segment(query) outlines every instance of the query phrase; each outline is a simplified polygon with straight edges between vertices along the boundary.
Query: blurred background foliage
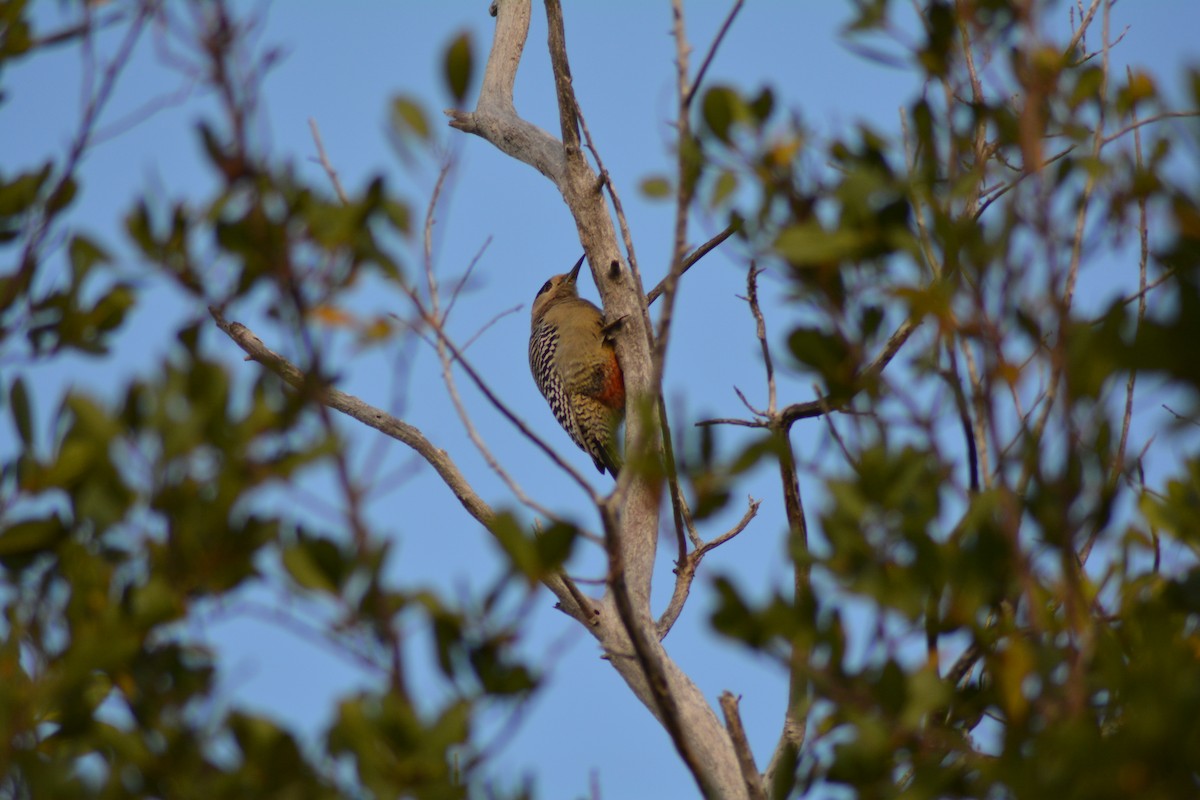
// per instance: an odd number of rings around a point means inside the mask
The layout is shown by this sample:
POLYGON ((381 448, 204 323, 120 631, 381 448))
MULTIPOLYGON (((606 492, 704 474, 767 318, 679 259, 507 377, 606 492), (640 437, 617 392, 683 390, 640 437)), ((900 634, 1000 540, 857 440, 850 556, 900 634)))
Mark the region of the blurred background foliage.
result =
MULTIPOLYGON (((1103 4, 1075 42, 1043 37, 1033 4, 1008 0, 922 4, 923 37, 897 47, 887 0, 859 0, 848 36, 868 53, 923 71, 927 90, 903 101, 900 135, 863 127, 838 140, 815 142, 800 111, 779 107, 770 88, 703 86, 686 176, 650 176, 641 186, 652 196, 690 180, 700 206, 731 219, 760 264, 781 265, 792 309, 779 361, 809 377, 825 411, 758 416, 763 438, 730 460, 713 455, 721 427, 676 424, 694 508, 707 514, 727 503, 747 469, 791 458, 770 442, 801 419, 835 429, 840 458, 804 475, 824 484, 829 499, 789 532, 796 591, 754 602, 724 578, 712 624, 723 636, 781 662, 793 675, 793 710, 808 732, 772 789, 782 798, 841 784, 860 797, 1189 797, 1200 789, 1200 454, 1193 453, 1177 474, 1147 485, 1143 450, 1130 445, 1133 381, 1150 381, 1169 409, 1137 407, 1160 437, 1200 425, 1200 201, 1193 173, 1178 175, 1168 165, 1200 153, 1200 123, 1161 101, 1152 74, 1109 72, 1103 4), (1093 315, 1072 302, 1103 246, 1123 247, 1143 290, 1093 315), (866 610, 876 626, 865 658, 847 659, 846 603, 866 610), (871 364, 899 334, 899 356, 883 371, 871 364)), ((0 471, 0 797, 463 797, 487 752, 471 734, 481 704, 519 704, 538 688, 538 669, 511 652, 520 614, 502 613, 504 597, 529 598, 533 579, 566 558, 569 531, 537 536, 506 516, 495 527, 513 568, 477 602, 396 587, 382 576, 389 540, 357 514, 354 486, 344 481, 345 528, 308 527, 255 501, 318 465, 345 475, 343 445, 318 397, 336 378, 316 331, 348 328, 363 347, 420 332, 420 320, 348 318, 338 301, 366 270, 409 291, 421 256, 420 215, 381 179, 342 199, 260 155, 249 120, 272 54, 253 51, 230 7, 212 2, 190 35, 222 112, 196 128, 215 188, 210 196, 130 208, 125 232, 146 263, 194 297, 196 314, 162 336, 177 343, 154 377, 124 386, 119 402, 103 403, 81 388, 51 410, 17 376, 1 404, 16 444, 0 471), (381 678, 378 689, 343 698, 315 754, 269 719, 213 706, 213 653, 188 637, 188 620, 254 579, 269 579, 320 611, 316 633, 381 678), (248 302, 265 307, 289 335, 307 383, 295 392, 265 369, 245 393, 197 344, 206 309, 248 302), (413 698, 402 628, 414 617, 426 622, 448 697, 433 708, 413 698)), ((9 363, 104 351, 140 293, 97 235, 70 233, 63 274, 49 280, 94 118, 62 154, 31 173, 0 172, 0 356, 9 363)), ((26 2, 0 1, 0 67, 84 40, 85 30, 34 31, 26 2)), ((418 159, 431 136, 430 112, 404 96, 392 103, 395 142, 418 159)), ((465 98, 473 76, 470 41, 459 38, 446 50, 446 87, 465 98)), ((118 25, 131 36, 155 19, 157 3, 124 3, 118 25)), ((1200 71, 1191 71, 1192 109, 1200 108, 1200 71)), ((111 71, 99 81, 93 101, 101 109, 111 71)))

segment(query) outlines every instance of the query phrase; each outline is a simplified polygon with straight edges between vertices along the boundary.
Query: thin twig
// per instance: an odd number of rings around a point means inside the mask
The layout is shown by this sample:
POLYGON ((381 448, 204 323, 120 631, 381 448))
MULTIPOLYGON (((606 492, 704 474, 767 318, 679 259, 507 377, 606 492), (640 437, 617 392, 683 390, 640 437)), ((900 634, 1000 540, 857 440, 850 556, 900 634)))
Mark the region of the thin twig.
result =
POLYGON ((832 437, 842 453, 847 463, 853 465, 857 463, 848 448, 843 438, 834 425, 832 417, 832 409, 828 407, 826 400, 821 394, 819 385, 813 382, 812 387, 813 391, 818 397, 818 402, 821 404, 823 413, 822 416, 832 437))
POLYGON ((744 4, 744 0, 736 0, 713 41, 692 84, 688 90, 683 104, 685 108, 689 108, 712 62, 721 43, 731 27, 732 23, 744 4))
MULTIPOLYGON (((1170 268, 1157 278, 1147 283, 1138 292, 1125 297, 1118 301, 1117 305, 1124 306, 1139 300, 1143 303, 1149 292, 1157 288, 1177 274, 1177 268, 1170 268)), ((1098 325, 1103 323, 1107 316, 1107 312, 1097 316, 1091 320, 1091 325, 1098 325)))
POLYGON ((952 342, 947 342, 946 349, 951 364, 950 368, 940 373, 952 392, 962 428, 967 451, 968 485, 971 493, 977 493, 980 488, 979 466, 975 435, 968 403, 962 387, 962 382, 957 373, 957 362, 952 342))
MULTIPOLYGON (((679 272, 680 276, 685 273, 701 259, 736 232, 738 228, 737 223, 731 224, 715 236, 694 250, 683 262, 679 272)), ((670 279, 668 276, 658 283, 646 296, 646 302, 647 306, 655 302, 663 293, 670 279)))
POLYGON ((749 411, 756 416, 760 417, 769 418, 769 413, 765 411, 757 409, 751 404, 739 387, 735 386, 733 388, 738 398, 749 411))
MULTIPOLYGON (((1143 325, 1147 309, 1147 301, 1149 249, 1148 219, 1146 198, 1140 194, 1137 203, 1138 208, 1139 254, 1139 275, 1138 310, 1134 333, 1135 340, 1143 325)), ((1125 404, 1119 441, 1110 471, 1110 485, 1115 491, 1124 466, 1125 456, 1132 419, 1137 371, 1136 367, 1131 367, 1127 380, 1125 404)), ((1138 170, 1143 169, 1143 156, 1140 129, 1134 128, 1134 145, 1135 165, 1138 170)), ((1080 563, 1085 564, 1099 532, 1098 526, 1080 552, 1080 563)), ((1132 69, 1127 66, 1127 78, 1133 80, 1132 69)), ((1134 123, 1138 121, 1136 108, 1132 112, 1134 123)))
POLYGON ((1104 0, 1093 0, 1086 13, 1082 15, 1079 26, 1066 46, 1063 52, 1068 55, 1072 53, 1082 40, 1091 23, 1092 19, 1104 0))
POLYGON ((464 342, 461 348, 462 352, 466 352, 474 342, 478 340, 483 334, 498 322, 505 317, 516 313, 523 309, 523 304, 519 304, 500 312, 494 316, 482 326, 464 342))
POLYGON ((328 158, 316 119, 311 116, 308 121, 312 137, 318 153, 317 161, 324 169, 338 197, 343 204, 349 204, 349 198, 342 185, 337 171, 328 158))
MULTIPOLYGON (((630 269, 639 287, 643 285, 638 263, 635 252, 631 233, 625 213, 614 183, 602 160, 598 149, 592 137, 581 109, 577 109, 579 120, 587 147, 595 159, 601 182, 608 192, 611 200, 626 251, 626 255, 630 269)), ((645 315, 645 322, 647 330, 652 330, 648 315, 645 315)))
MULTIPOLYGON (((449 455, 426 438, 420 430, 384 411, 333 387, 321 387, 319 392, 309 394, 315 401, 346 415, 412 448, 431 466, 471 516, 491 532, 495 523, 495 513, 474 490, 449 455)), ((278 375, 294 389, 307 390, 311 385, 309 378, 291 362, 266 347, 258 336, 241 323, 227 321, 220 309, 210 305, 209 311, 218 327, 247 354, 247 360, 256 361, 278 375)), ((562 575, 553 574, 542 577, 543 583, 553 592, 569 615, 589 625, 593 615, 586 608, 578 606, 562 575)))
POLYGON ((652 351, 653 385, 656 391, 661 392, 661 383, 674 313, 674 306, 685 256, 687 229, 694 187, 687 178, 689 168, 686 150, 691 136, 690 117, 687 106, 688 88, 688 60, 691 48, 687 41, 682 0, 672 0, 672 34, 675 44, 676 77, 678 104, 676 119, 676 134, 677 138, 676 169, 677 174, 673 239, 671 262, 663 291, 663 305, 660 314, 652 351))
POLYGON ((463 289, 466 285, 482 257, 492 242, 493 237, 489 235, 472 258, 463 274, 455 283, 443 315, 443 320, 447 320, 463 289))
POLYGON ((695 549, 678 563, 676 569, 676 581, 671 600, 656 624, 657 635, 660 640, 666 636, 681 612, 690 592, 690 588, 699 565, 707 553, 724 544, 744 531, 750 522, 757 514, 762 502, 749 497, 747 510, 743 516, 731 529, 711 540, 697 545, 695 549))
MULTIPOLYGON (((440 170, 427 207, 423 229, 423 258, 430 309, 426 310, 413 290, 406 290, 411 300, 436 336, 434 346, 442 367, 443 382, 457 414, 468 436, 488 466, 505 484, 520 503, 546 518, 565 523, 561 518, 529 496, 493 454, 469 414, 458 391, 452 368, 454 360, 450 354, 449 339, 444 330, 444 317, 440 312, 439 288, 433 263, 432 238, 436 209, 440 196, 453 162, 447 161, 440 170)), ((458 352, 467 349, 465 344, 458 352)))
POLYGON ((1165 404, 1161 404, 1161 407, 1173 416, 1179 421, 1188 423, 1197 427, 1200 427, 1200 420, 1198 420, 1180 413, 1165 404))
POLYGON ((426 211, 423 228, 423 260, 430 305, 433 317, 440 326, 443 322, 440 313, 440 303, 436 273, 433 265, 432 240, 436 209, 440 196, 453 165, 453 160, 446 160, 439 170, 426 211))
POLYGON ((110 26, 124 21, 128 14, 127 10, 120 10, 99 18, 93 13, 88 13, 83 21, 32 39, 28 44, 28 51, 35 50, 66 43, 83 36, 89 36, 110 26))
MULTIPOLYGON (((133 58, 134 50, 152 15, 154 3, 141 3, 112 59, 104 69, 98 86, 94 88, 91 80, 84 84, 84 89, 88 91, 81 119, 55 182, 43 195, 46 199, 31 217, 27 228, 28 232, 17 261, 18 267, 6 274, 6 280, 0 283, 0 309, 9 309, 19 294, 28 288, 41 261, 39 252, 50 233, 53 216, 49 211, 51 201, 64 197, 75 179, 75 173, 93 143, 100 117, 113 96, 118 80, 133 58)), ((94 30, 91 26, 85 26, 79 33, 84 36, 85 51, 90 55, 94 30)), ((94 69, 88 68, 86 72, 89 78, 94 75, 94 69)))
POLYGON ((1100 142, 1102 146, 1107 145, 1131 132, 1146 126, 1166 119, 1181 118, 1191 118, 1200 117, 1200 110, 1192 110, 1190 111, 1167 111, 1137 120, 1109 135, 1101 138, 1100 142))
MULTIPOLYGON (((782 414, 774 420, 773 432, 777 440, 778 463, 786 516, 789 528, 788 550, 791 555, 793 574, 793 605, 803 614, 803 621, 798 630, 810 629, 815 622, 811 615, 816 603, 813 596, 806 517, 799 485, 797 467, 790 439, 790 424, 783 421, 782 414)), ((807 737, 807 723, 812 700, 810 688, 811 646, 799 633, 792 641, 788 664, 789 680, 788 703, 779 740, 764 775, 764 781, 772 790, 785 765, 794 765, 807 737)))
POLYGON ((1022 183, 1027 178, 1038 173, 1043 169, 1068 155, 1076 149, 1077 145, 1071 145, 1053 156, 1041 162, 1036 169, 1022 171, 1020 175, 1010 182, 981 190, 981 196, 986 196, 986 200, 980 205, 973 215, 976 220, 982 217, 983 213, 995 202, 1022 183))
POLYGON ((756 335, 760 343, 766 375, 768 390, 768 398, 767 415, 773 417, 777 410, 777 397, 776 384, 772 359, 767 338, 765 320, 758 301, 757 284, 757 276, 763 271, 758 269, 752 259, 747 278, 747 301, 750 306, 756 325, 756 335))
MULTIPOLYGON (((770 427, 770 422, 766 420, 748 420, 736 418, 712 418, 704 420, 693 423, 697 427, 704 427, 724 425, 739 427, 758 428, 764 429, 770 427)), ((824 413, 820 403, 813 403, 816 413, 805 413, 796 418, 806 418, 818 416, 824 413)))
POLYGON ((599 502, 599 496, 582 474, 568 463, 506 405, 494 393, 470 363, 465 359, 460 350, 446 335, 431 317, 426 316, 424 320, 439 340, 443 341, 455 361, 459 363, 472 381, 494 407, 530 441, 546 454, 553 462, 567 473, 585 492, 593 502, 599 502))
MULTIPOLYGON (((896 354, 920 324, 920 320, 907 319, 897 327, 877 357, 861 372, 862 378, 855 381, 855 386, 860 387, 878 378, 896 354)), ((803 403, 790 405, 783 408, 779 413, 781 423, 788 426, 800 419, 818 417, 824 413, 828 403, 827 397, 803 403)), ((852 395, 836 410, 843 411, 860 389, 856 389, 852 395)))

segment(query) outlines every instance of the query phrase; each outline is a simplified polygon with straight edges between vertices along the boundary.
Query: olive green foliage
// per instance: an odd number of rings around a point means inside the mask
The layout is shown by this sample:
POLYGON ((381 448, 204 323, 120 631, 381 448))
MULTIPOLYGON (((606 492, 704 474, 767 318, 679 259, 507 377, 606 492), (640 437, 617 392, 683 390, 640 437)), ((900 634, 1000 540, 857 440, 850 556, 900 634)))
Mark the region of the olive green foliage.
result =
MULTIPOLYGON (((713 86, 702 97, 703 201, 738 218, 763 263, 784 263, 796 313, 786 340, 791 362, 824 393, 831 420, 762 420, 767 427, 833 424, 842 461, 801 470, 823 499, 791 537, 798 584, 757 607, 724 580, 713 624, 725 635, 780 659, 792 673, 794 711, 809 724, 792 773, 773 786, 778 797, 822 784, 842 784, 864 797, 1183 797, 1200 786, 1200 592, 1200 453, 1196 452, 1200 366, 1191 343, 1200 342, 1200 196, 1196 191, 1197 122, 1175 123, 1151 75, 1106 70, 1100 10, 1079 42, 1043 38, 1017 2, 928 3, 922 13, 924 40, 909 48, 886 35, 897 4, 864 2, 848 36, 865 50, 921 70, 927 89, 903 105, 895 132, 861 128, 822 144, 766 90, 713 86), (1144 468, 1156 436, 1194 443, 1175 476, 1147 485, 1144 468), (1134 290, 1097 312, 1080 309, 1080 284, 1113 270, 1134 290), (907 321, 921 324, 882 374, 868 367, 907 321), (849 655, 848 605, 875 622, 858 654, 849 655), (1127 405, 1127 392, 1148 382, 1165 403, 1127 405), (1115 257, 1092 246, 1099 237, 1118 249, 1115 257)), ((1192 69, 1186 109, 1200 109, 1200 72, 1192 69)), ((1069 9, 1048 3, 1039 13, 1068 15, 1069 9)))
MULTIPOLYGON (((766 88, 702 86, 685 180, 701 205, 739 221, 741 237, 785 277, 794 315, 769 321, 787 344, 775 361, 820 386, 821 412, 777 416, 731 461, 703 428, 687 479, 699 517, 720 510, 752 467, 791 463, 780 437, 799 425, 833 426, 839 460, 798 466, 804 489, 820 489, 787 543, 797 580, 764 603, 748 601, 734 580, 718 579, 714 629, 791 672, 792 712, 806 734, 771 788, 777 798, 838 784, 861 797, 1190 797, 1200 781, 1200 456, 1194 450, 1165 481, 1145 482, 1154 436, 1186 435, 1200 420, 1200 182, 1176 165, 1199 145, 1195 119, 1171 128, 1153 75, 1107 71, 1098 19, 1076 43, 1043 38, 1013 0, 935 1, 923 5, 920 42, 892 45, 896 59, 928 81, 893 131, 864 127, 821 141, 766 88), (1078 287, 1098 265, 1097 235, 1123 248, 1119 264, 1145 292, 1087 314, 1077 304, 1078 287), (1174 411, 1139 403, 1127 417, 1126 388, 1132 374, 1156 381, 1174 411), (851 656, 850 604, 873 621, 858 654, 851 656), (870 368, 886 342, 911 322, 916 325, 885 369, 870 368)), ((400 591, 383 578, 388 539, 365 522, 347 480, 341 529, 313 527, 258 501, 314 469, 345 477, 343 447, 319 399, 333 377, 304 329, 315 321, 350 328, 364 347, 398 333, 393 321, 347 319, 337 308, 344 291, 367 273, 400 286, 419 225, 381 179, 344 201, 258 156, 250 135, 251 87, 269 65, 242 42, 222 3, 212 3, 207 30, 193 31, 219 111, 197 128, 215 188, 211 197, 137 204, 123 233, 151 267, 195 301, 196 316, 161 334, 176 344, 157 370, 102 399, 77 389, 54 410, 21 379, 6 377, 2 424, 16 435, 0 469, 0 797, 465 797, 480 755, 471 727, 482 701, 518 702, 537 688, 537 671, 511 653, 512 632, 494 611, 504 591, 525 591, 568 556, 575 532, 561 525, 535 534, 507 515, 490 526, 513 569, 476 607, 425 591, 400 591), (341 702, 315 753, 273 722, 245 712, 213 713, 214 655, 187 635, 188 618, 265 581, 329 612, 324 634, 380 680, 341 702), (245 386, 200 346, 205 306, 228 307, 254 294, 294 343, 306 381, 295 391, 266 368, 245 386), (399 629, 414 618, 429 632, 448 698, 434 708, 413 701, 399 629)), ((0 359, 38 361, 102 354, 140 297, 99 236, 75 232, 57 249, 89 139, 85 130, 67 153, 23 175, 0 168, 0 359)), ((26 2, 0 1, 0 69, 52 46, 79 46, 79 34, 34 35, 26 2)), ((859 0, 850 39, 875 47, 906 4, 859 0)), ((394 138, 411 150, 433 135, 425 108, 403 96, 392 102, 394 138)), ((472 45, 464 34, 446 48, 445 84, 456 103, 470 96, 472 45)), ((649 195, 669 197, 673 179, 646 178, 649 195)), ((151 25, 149 2, 120 23, 151 25)), ((1200 72, 1191 72, 1190 108, 1200 108, 1200 72)))
MULTIPOLYGON (((140 293, 93 235, 74 232, 63 252, 54 245, 78 188, 78 171, 96 120, 86 119, 70 152, 24 175, 0 171, 0 233, 7 265, 0 279, 0 358, 5 363, 4 456, 0 480, 0 798, 100 797, 464 797, 480 756, 469 740, 478 702, 518 702, 537 685, 537 675, 511 654, 512 634, 491 608, 510 583, 528 592, 524 577, 564 558, 571 537, 560 530, 537 542, 515 529, 506 542, 517 566, 477 608, 420 590, 401 592, 383 577, 389 540, 362 520, 358 496, 347 488, 345 527, 313 527, 263 500, 306 473, 344 470, 342 443, 315 399, 329 383, 319 349, 299 347, 306 382, 294 392, 269 370, 238 371, 204 354, 202 329, 216 330, 204 307, 225 308, 259 292, 277 323, 300 343, 311 341, 301 330, 314 319, 348 327, 363 347, 395 334, 391 320, 349 320, 338 313, 338 298, 367 272, 394 284, 402 279, 397 253, 413 247, 409 208, 378 180, 344 201, 258 156, 250 136, 252 105, 246 89, 268 66, 239 36, 242 30, 221 4, 209 4, 204 29, 175 31, 204 42, 210 86, 222 100, 220 114, 199 124, 198 137, 217 187, 209 198, 143 199, 127 212, 125 235, 150 269, 172 281, 192 300, 197 314, 159 335, 176 343, 152 373, 98 397, 85 387, 70 390, 55 409, 6 365, 104 354, 140 293), (326 645, 354 657, 374 687, 342 698, 316 751, 266 717, 220 709, 213 652, 189 633, 188 622, 234 608, 249 586, 276 586, 316 613, 326 645), (441 703, 415 702, 405 678, 408 645, 401 640, 401 627, 427 631, 448 691, 441 703)), ((25 2, 0 2, 0 68, 54 46, 81 45, 82 29, 33 33, 25 2)), ((470 42, 460 36, 445 56, 448 87, 461 99, 471 80, 470 42)), ((129 37, 145 36, 158 4, 131 4, 116 18, 129 37)), ((428 132, 421 109, 397 100, 401 137, 428 132)), ((93 99, 98 117, 105 101, 102 85, 93 99)))

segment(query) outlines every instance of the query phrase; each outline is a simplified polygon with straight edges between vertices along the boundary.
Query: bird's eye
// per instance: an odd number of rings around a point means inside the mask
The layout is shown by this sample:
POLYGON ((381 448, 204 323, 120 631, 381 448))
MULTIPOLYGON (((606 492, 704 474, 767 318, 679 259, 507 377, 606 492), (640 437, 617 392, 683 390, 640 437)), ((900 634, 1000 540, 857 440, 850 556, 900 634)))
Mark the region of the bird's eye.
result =
POLYGON ((545 293, 550 290, 552 286, 552 280, 547 280, 538 292, 537 295, 538 296, 545 293))

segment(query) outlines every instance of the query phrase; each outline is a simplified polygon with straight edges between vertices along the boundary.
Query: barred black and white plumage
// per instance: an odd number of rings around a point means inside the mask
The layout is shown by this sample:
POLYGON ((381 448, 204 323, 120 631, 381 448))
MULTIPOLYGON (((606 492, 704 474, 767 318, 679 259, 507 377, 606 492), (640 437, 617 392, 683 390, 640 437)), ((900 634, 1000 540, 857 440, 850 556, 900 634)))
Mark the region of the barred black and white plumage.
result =
POLYGON ((591 456, 598 470, 615 476, 621 465, 616 443, 616 433, 624 413, 625 396, 623 378, 611 339, 606 334, 603 314, 595 305, 577 295, 576 280, 583 261, 582 257, 569 273, 553 276, 543 285, 533 304, 529 353, 529 363, 535 382, 559 423, 577 445, 591 456))

